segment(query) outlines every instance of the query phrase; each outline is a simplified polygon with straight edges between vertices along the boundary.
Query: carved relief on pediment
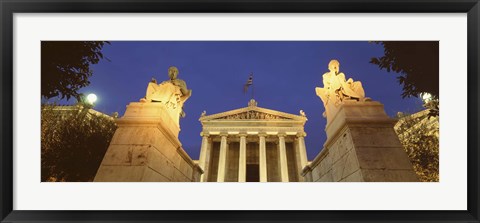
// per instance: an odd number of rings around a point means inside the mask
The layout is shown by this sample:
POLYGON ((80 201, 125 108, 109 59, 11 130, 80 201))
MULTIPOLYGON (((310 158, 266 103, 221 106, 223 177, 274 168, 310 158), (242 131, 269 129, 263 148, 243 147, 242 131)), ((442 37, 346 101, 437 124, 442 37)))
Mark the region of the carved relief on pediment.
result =
POLYGON ((245 112, 229 115, 217 118, 217 119, 222 120, 220 119, 233 120, 253 119, 266 120, 277 120, 282 119, 287 120, 290 118, 282 117, 277 115, 271 114, 255 111, 248 111, 246 112, 245 112))

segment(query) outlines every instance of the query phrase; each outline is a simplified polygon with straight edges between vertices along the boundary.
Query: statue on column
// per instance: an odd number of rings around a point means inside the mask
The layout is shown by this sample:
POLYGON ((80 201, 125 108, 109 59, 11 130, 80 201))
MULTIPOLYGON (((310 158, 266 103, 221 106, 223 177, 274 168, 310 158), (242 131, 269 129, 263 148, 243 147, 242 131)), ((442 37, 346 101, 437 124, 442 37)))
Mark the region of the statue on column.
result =
MULTIPOLYGON (((171 65, 168 70, 168 74, 170 79, 159 84, 157 82, 153 77, 148 85, 145 97, 140 100, 142 102, 160 103, 164 103, 167 108, 171 108, 175 109, 178 107, 182 108, 183 106, 184 102, 191 96, 192 90, 188 89, 186 85, 185 81, 177 78, 179 72, 177 68, 171 65)), ((181 111, 181 117, 185 116, 183 109, 181 111)))
POLYGON ((347 81, 344 73, 339 72, 340 63, 336 60, 331 60, 328 66, 329 72, 323 74, 323 88, 318 87, 315 89, 317 96, 319 96, 323 102, 325 107, 325 111, 322 116, 326 117, 335 110, 337 109, 340 104, 347 100, 360 101, 368 101, 371 99, 366 97, 361 81, 355 81, 350 77, 347 81))

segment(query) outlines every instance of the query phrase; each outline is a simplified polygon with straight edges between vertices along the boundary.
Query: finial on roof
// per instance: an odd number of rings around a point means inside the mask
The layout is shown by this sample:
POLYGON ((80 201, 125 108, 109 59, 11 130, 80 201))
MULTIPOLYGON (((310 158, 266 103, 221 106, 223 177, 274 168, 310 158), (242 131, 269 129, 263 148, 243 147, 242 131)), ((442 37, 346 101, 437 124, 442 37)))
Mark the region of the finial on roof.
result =
POLYGON ((258 103, 253 99, 251 99, 248 104, 248 106, 257 106, 258 103))

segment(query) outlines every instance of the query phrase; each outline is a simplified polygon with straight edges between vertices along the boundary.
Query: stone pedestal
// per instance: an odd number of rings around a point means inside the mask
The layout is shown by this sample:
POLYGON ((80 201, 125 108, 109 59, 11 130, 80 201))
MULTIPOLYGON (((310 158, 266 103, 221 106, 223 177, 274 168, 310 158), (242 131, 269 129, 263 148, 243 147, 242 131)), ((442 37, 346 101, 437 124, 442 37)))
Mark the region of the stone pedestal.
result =
POLYGON ((407 156, 393 128, 396 120, 388 117, 384 111, 383 104, 376 102, 367 102, 345 101, 327 124, 326 128, 327 138, 324 148, 311 164, 304 168, 302 175, 307 179, 313 181, 331 181, 336 182, 340 181, 361 182, 410 182, 419 181, 407 156))
POLYGON ((93 181, 100 182, 176 182, 199 181, 203 171, 184 151, 178 139, 178 134, 180 130, 178 123, 180 107, 173 108, 161 102, 133 102, 128 105, 124 116, 117 120, 118 129, 116 130, 109 147, 93 181))

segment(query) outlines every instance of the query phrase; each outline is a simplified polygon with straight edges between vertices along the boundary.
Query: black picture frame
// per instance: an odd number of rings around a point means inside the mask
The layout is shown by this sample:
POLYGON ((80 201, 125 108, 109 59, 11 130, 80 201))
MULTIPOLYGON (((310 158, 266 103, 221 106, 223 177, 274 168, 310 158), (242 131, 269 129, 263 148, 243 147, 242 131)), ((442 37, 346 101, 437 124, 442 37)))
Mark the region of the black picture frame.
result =
POLYGON ((0 0, 1 20, 1 55, 0 66, 3 73, 0 77, 1 87, 1 118, 0 123, 1 129, 0 140, 1 144, 0 187, 1 191, 0 218, 2 222, 70 222, 117 222, 159 221, 166 222, 194 222, 198 221, 209 222, 268 222, 273 221, 296 222, 361 222, 384 221, 413 222, 479 222, 479 151, 478 125, 479 99, 479 21, 480 7, 479 0, 369 0, 303 0, 299 1, 291 0, 174 0, 92 0, 88 1, 46 0, 0 0), (13 210, 13 128, 13 97, 13 13, 82 13, 80 12, 99 13, 151 13, 156 12, 199 13, 207 12, 216 13, 283 13, 287 12, 303 13, 312 12, 345 13, 467 13, 468 29, 468 167, 468 203, 466 211, 212 211, 54 211, 31 211, 13 210))

